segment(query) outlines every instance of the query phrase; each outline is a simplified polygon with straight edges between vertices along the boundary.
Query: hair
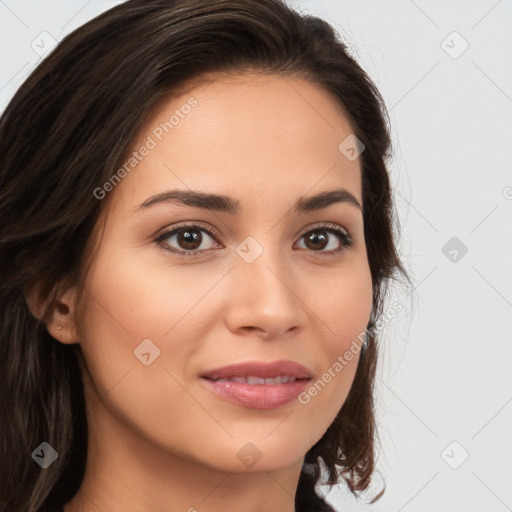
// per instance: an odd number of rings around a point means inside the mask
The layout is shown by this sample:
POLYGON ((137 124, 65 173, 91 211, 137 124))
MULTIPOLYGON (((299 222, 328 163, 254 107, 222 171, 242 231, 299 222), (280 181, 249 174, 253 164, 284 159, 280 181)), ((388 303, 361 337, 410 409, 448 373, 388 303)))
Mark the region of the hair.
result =
MULTIPOLYGON (((99 201, 92 192, 113 177, 142 126, 159 103, 189 83, 213 73, 241 74, 246 72, 303 78, 325 90, 334 98, 365 148, 361 156, 364 233, 372 282, 372 309, 354 380, 346 400, 326 432, 306 454, 295 497, 296 512, 334 510, 315 491, 325 465, 329 486, 344 482, 356 497, 368 488, 375 470, 376 426, 373 396, 379 337, 375 326, 382 314, 389 280, 407 276, 394 245, 398 231, 386 162, 392 152, 385 104, 375 85, 348 52, 347 46, 329 23, 293 10, 282 0, 130 0, 107 11, 67 35, 22 84, 0 117, 0 404, 2 412, 0 416, 0 512, 29 512, 63 505, 78 491, 86 469, 87 425, 79 343, 68 345, 56 341, 45 328, 62 290, 73 283, 80 287, 80 299, 84 298, 83 279, 93 259, 96 228, 108 201, 99 201), (48 442, 59 455, 50 468, 42 470, 30 457, 42 441, 48 442), (37 319, 28 306, 26 292, 38 283, 45 309, 37 319)), ((381 498, 385 488, 371 502, 381 498)))

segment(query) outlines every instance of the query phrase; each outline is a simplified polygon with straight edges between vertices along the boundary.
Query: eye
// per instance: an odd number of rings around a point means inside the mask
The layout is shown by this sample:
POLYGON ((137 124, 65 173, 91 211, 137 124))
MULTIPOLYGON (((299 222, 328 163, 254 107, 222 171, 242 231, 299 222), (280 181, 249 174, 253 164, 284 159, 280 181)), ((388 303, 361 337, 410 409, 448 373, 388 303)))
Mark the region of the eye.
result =
POLYGON ((164 249, 170 252, 188 255, 193 255, 204 250, 212 249, 209 247, 199 249, 205 238, 201 233, 206 233, 206 237, 213 240, 220 235, 205 227, 195 224, 183 224, 185 225, 180 225, 159 235, 155 242, 159 243, 162 247, 164 249), (172 245, 168 242, 163 242, 171 239, 175 239, 175 243, 178 245, 178 248, 172 248, 172 245))
POLYGON ((303 235, 302 234, 301 241, 304 237, 305 241, 306 249, 310 249, 314 252, 324 253, 328 255, 338 253, 353 245, 353 241, 349 233, 343 227, 333 224, 321 225, 314 228, 303 235), (332 238, 326 235, 329 234, 334 235, 337 240, 337 242, 328 238, 332 238), (327 246, 330 250, 324 250, 327 246))

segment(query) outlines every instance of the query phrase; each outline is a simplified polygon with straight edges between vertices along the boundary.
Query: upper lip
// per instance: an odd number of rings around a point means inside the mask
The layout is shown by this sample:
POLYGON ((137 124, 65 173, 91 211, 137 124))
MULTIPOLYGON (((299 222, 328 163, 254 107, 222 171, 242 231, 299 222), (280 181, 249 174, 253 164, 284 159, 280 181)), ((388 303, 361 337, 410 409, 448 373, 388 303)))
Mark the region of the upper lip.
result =
POLYGON ((249 361, 249 362, 233 364, 229 365, 209 371, 201 375, 202 377, 214 380, 224 378, 251 376, 266 378, 273 378, 284 375, 294 377, 297 379, 307 379, 311 378, 311 372, 303 365, 287 360, 279 360, 281 361, 267 362, 249 361))

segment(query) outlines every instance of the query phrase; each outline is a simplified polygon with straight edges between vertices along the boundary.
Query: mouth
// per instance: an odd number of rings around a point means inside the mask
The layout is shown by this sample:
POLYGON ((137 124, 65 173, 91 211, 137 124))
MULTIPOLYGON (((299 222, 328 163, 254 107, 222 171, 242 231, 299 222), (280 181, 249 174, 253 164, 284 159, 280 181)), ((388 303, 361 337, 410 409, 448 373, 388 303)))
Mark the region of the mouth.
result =
POLYGON ((224 401, 228 401, 236 405, 254 409, 275 409, 291 403, 307 388, 309 382, 312 378, 312 374, 306 367, 291 361, 279 361, 271 363, 250 362, 226 366, 203 374, 200 379, 204 386, 224 401))
POLYGON ((280 375, 276 377, 272 378, 266 378, 249 375, 245 376, 237 376, 225 378, 221 378, 213 379, 206 377, 202 377, 213 382, 233 382, 246 384, 251 385, 279 385, 296 382, 297 381, 309 381, 311 378, 297 378, 292 376, 286 375, 280 375))
POLYGON ((295 380, 309 379, 313 376, 308 368, 298 363, 287 360, 278 360, 280 361, 268 362, 251 361, 232 364, 203 373, 201 377, 216 381, 222 379, 227 379, 236 382, 241 382, 254 385, 268 384, 273 385, 285 383, 295 380), (281 383, 280 381, 275 379, 281 379, 281 383))

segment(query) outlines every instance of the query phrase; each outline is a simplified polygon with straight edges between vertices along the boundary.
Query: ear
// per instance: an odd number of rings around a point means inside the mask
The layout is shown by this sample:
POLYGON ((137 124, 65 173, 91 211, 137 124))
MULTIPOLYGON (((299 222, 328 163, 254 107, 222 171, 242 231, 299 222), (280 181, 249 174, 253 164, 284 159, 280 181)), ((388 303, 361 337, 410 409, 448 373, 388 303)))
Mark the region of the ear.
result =
MULTIPOLYGON (((76 286, 71 286, 59 293, 56 304, 49 315, 49 319, 46 323, 47 330, 52 337, 61 342, 67 344, 79 343, 77 325, 77 303, 78 295, 76 286)), ((33 316, 38 319, 42 318, 48 300, 48 293, 44 293, 42 280, 24 290, 26 302, 33 316)))

